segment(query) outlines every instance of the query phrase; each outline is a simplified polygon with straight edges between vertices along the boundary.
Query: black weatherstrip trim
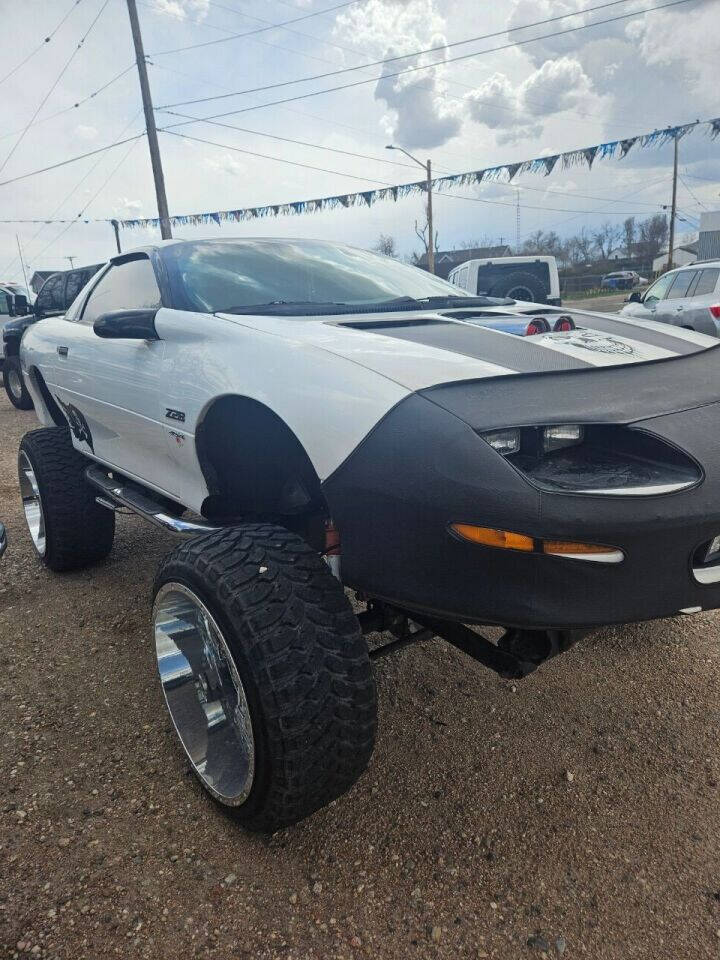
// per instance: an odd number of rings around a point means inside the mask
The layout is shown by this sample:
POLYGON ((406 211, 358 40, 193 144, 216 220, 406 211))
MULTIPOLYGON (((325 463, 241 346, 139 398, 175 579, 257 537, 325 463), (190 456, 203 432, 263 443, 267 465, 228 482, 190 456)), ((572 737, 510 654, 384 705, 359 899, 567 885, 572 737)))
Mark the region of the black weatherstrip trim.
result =
POLYGON ((461 323, 441 321, 436 323, 408 324, 402 325, 390 324, 386 327, 379 324, 353 325, 355 329, 367 330, 380 335, 408 342, 412 342, 470 357, 508 368, 519 373, 555 372, 588 368, 592 365, 578 359, 532 343, 532 337, 522 337, 461 323))
POLYGON ((590 317, 574 314, 576 326, 600 331, 668 350, 674 353, 686 355, 700 352, 708 348, 687 339, 683 335, 682 330, 678 330, 678 335, 667 334, 644 326, 639 327, 620 318, 608 317, 601 318, 596 316, 590 317))

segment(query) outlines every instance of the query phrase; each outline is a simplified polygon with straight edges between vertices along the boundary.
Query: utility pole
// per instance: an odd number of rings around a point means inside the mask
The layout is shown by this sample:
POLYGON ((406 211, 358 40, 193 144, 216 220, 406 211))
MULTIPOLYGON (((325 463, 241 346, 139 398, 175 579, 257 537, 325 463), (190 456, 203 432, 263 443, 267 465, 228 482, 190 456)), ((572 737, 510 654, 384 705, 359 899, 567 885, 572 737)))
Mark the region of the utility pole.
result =
POLYGON ((147 73, 146 62, 135 0, 127 0, 127 4, 129 15, 141 90, 146 126, 146 130, 152 166, 162 238, 167 240, 172 238, 163 172, 156 129, 154 113, 147 73))
POLYGON ((428 232, 428 270, 431 274, 435 274, 435 259, 433 227, 432 190, 431 160, 429 158, 426 163, 427 177, 427 210, 428 232))
POLYGON ((520 190, 516 187, 516 246, 515 253, 519 255, 520 249, 521 227, 520 190))
POLYGON ((386 149, 393 150, 397 150, 403 153, 426 171, 427 215, 428 232, 427 253, 428 272, 435 274, 435 258, 433 224, 432 193, 432 177, 431 162, 429 158, 425 164, 403 148, 393 145, 387 145, 386 149))
POLYGON ((16 233, 16 239, 21 266, 26 290, 29 292, 30 289, 28 283, 25 264, 24 260, 21 246, 18 233, 16 233))
POLYGON ((673 268, 673 256, 675 232, 676 207, 677 191, 678 165, 678 136, 674 137, 674 159, 673 172, 672 195, 670 220, 669 229, 669 245, 667 269, 670 270, 673 268))
POLYGON ((117 219, 113 219, 110 221, 114 231, 115 238, 117 249, 118 254, 122 253, 121 249, 119 233, 119 224, 117 219))

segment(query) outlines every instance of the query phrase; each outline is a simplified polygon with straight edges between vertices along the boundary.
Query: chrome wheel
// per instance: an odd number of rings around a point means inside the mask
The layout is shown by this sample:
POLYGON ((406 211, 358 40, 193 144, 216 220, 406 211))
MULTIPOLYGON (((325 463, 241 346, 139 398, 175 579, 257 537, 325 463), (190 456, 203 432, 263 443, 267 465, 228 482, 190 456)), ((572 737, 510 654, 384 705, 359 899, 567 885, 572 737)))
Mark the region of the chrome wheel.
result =
POLYGON ((40 556, 44 556, 46 549, 46 536, 45 521, 39 489, 34 469, 29 458, 25 452, 21 449, 18 460, 19 483, 25 516, 34 547, 40 556))
POLYGON ((7 375, 8 379, 8 386, 10 391, 16 399, 20 399, 22 395, 23 385, 20 373, 17 368, 13 366, 7 375))
POLYGON ((153 624, 159 673, 167 705, 175 728, 191 763, 207 790, 225 805, 238 806, 247 799, 253 785, 255 762, 255 747, 248 702, 238 671, 222 632, 207 608, 192 590, 182 584, 171 582, 164 585, 158 592, 153 610, 153 624))

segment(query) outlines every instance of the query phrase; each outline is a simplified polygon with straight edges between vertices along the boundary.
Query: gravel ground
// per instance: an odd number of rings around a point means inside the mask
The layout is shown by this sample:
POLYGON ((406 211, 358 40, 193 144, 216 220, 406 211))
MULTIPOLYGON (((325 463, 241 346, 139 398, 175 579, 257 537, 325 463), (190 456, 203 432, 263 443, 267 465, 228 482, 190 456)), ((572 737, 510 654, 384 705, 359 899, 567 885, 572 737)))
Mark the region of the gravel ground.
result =
POLYGON ((628 290, 618 294, 603 295, 582 299, 573 299, 569 297, 563 298, 563 305, 569 308, 582 309, 598 312, 607 312, 614 313, 619 312, 627 299, 629 294, 628 290))
POLYGON ((154 567, 173 542, 137 519, 120 518, 114 551, 106 563, 81 573, 53 576, 35 560, 21 514, 15 472, 16 445, 23 432, 36 426, 33 415, 12 410, 2 394, 0 406, 0 515, 7 521, 11 546, 0 570, 0 956, 78 958, 331 958, 565 958, 681 960, 719 957, 720 939, 718 616, 713 614, 598 632, 523 682, 505 682, 438 640, 399 652, 376 666, 380 706, 380 736, 370 769, 349 794, 294 828, 267 837, 246 834, 214 807, 189 773, 164 711, 149 634, 150 593, 154 567))

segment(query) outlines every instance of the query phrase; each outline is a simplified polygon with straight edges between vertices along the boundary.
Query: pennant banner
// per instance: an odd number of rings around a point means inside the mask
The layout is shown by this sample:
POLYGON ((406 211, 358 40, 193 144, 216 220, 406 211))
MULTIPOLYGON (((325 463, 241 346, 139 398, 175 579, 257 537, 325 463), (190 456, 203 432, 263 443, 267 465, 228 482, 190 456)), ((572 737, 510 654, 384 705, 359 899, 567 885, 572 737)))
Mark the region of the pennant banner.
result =
MULTIPOLYGON (((516 176, 526 173, 540 173, 548 177, 556 168, 565 169, 584 164, 591 168, 595 160, 613 158, 623 159, 634 148, 658 147, 683 137, 695 129, 704 128, 712 140, 720 136, 720 117, 714 119, 661 129, 622 140, 611 141, 559 154, 436 178, 431 182, 434 190, 480 184, 484 182, 511 182, 516 176)), ((169 217, 173 226, 197 226, 212 223, 219 225, 223 222, 238 222, 259 218, 306 214, 326 210, 359 206, 370 207, 379 201, 400 199, 428 191, 425 180, 342 195, 256 207, 188 214, 169 217)), ((141 218, 118 221, 122 227, 128 229, 160 228, 159 218, 141 218)))

